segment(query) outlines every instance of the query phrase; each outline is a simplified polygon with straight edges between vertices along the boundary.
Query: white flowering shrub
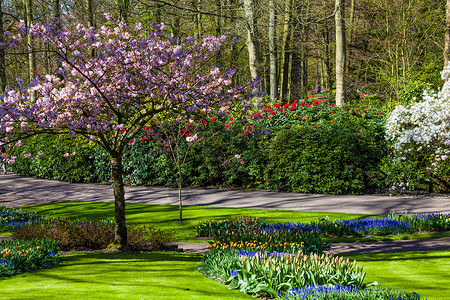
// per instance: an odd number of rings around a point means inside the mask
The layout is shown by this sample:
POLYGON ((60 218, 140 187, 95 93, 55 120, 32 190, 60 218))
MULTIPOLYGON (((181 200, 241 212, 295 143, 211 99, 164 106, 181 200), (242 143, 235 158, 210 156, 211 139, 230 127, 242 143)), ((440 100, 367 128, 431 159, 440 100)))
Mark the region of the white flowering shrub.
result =
POLYGON ((386 138, 393 143, 394 149, 394 155, 393 159, 400 165, 399 169, 403 169, 403 174, 396 173, 397 179, 397 185, 401 186, 410 185, 414 180, 416 184, 422 180, 422 183, 437 184, 447 189, 448 188, 447 177, 448 162, 446 160, 450 154, 448 125, 450 118, 450 81, 445 79, 450 78, 450 64, 442 71, 441 75, 445 83, 442 88, 437 94, 426 91, 424 91, 422 99, 407 106, 400 105, 393 110, 389 116, 386 125, 386 138))

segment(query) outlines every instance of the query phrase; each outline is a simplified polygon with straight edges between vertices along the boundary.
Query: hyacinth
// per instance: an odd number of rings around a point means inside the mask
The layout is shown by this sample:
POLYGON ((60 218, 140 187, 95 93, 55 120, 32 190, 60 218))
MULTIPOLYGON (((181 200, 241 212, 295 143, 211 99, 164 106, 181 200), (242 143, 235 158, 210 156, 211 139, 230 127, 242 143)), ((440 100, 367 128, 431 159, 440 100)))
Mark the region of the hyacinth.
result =
POLYGON ((302 299, 306 298, 309 296, 314 298, 326 294, 333 292, 343 293, 346 294, 354 292, 358 290, 357 286, 344 286, 339 284, 337 285, 309 285, 297 289, 292 287, 285 295, 286 298, 297 295, 302 297, 302 299))

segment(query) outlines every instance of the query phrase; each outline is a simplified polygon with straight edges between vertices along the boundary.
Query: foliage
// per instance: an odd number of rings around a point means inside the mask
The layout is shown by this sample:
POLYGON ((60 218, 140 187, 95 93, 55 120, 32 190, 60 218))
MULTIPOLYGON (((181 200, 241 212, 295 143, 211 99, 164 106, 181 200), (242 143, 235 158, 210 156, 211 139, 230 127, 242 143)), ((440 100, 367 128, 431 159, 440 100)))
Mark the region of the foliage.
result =
MULTIPOLYGON (((14 229, 14 237, 18 239, 23 239, 46 238, 54 241, 58 243, 61 250, 95 250, 104 249, 114 242, 114 231, 115 223, 111 220, 95 220, 63 218, 56 218, 36 221, 14 229)), ((157 229, 153 226, 144 224, 133 224, 129 226, 128 241, 128 245, 131 250, 157 250, 161 249, 170 241, 173 234, 170 231, 157 229)))
POLYGON ((38 219, 37 212, 31 212, 20 209, 12 208, 8 208, 0 204, 0 230, 8 230, 13 228, 20 224, 26 223, 30 221, 38 219))
POLYGON ((295 300, 299 299, 304 300, 310 300, 314 299, 321 300, 389 300, 393 299, 398 300, 417 300, 421 299, 419 295, 415 293, 408 295, 403 291, 399 291, 380 287, 374 287, 367 289, 359 289, 355 286, 331 285, 313 285, 300 288, 293 288, 287 292, 284 296, 280 295, 280 299, 295 300))
POLYGON ((9 276, 26 272, 30 272, 41 269, 54 267, 60 262, 57 254, 58 250, 58 243, 47 239, 33 239, 31 240, 0 241, 0 277, 9 276))
MULTIPOLYGON (((362 193, 369 189, 384 186, 383 175, 379 168, 387 151, 384 139, 384 112, 369 108, 362 110, 345 110, 317 100, 310 104, 298 103, 290 104, 286 110, 282 104, 274 104, 254 112, 252 117, 243 120, 241 117, 219 116, 203 119, 203 123, 195 130, 200 140, 194 144, 189 143, 183 138, 178 142, 179 152, 188 157, 181 171, 183 186, 223 186, 235 188, 251 188, 269 190, 310 192, 340 194, 353 194, 362 193)), ((177 168, 170 156, 161 144, 153 140, 148 134, 163 136, 159 129, 162 125, 168 131, 178 132, 179 127, 176 122, 160 123, 154 122, 136 136, 134 144, 125 146, 122 159, 124 168, 124 181, 130 184, 141 185, 159 185, 178 186, 179 178, 175 172, 177 168)), ((77 157, 63 157, 63 151, 48 153, 38 159, 62 162, 65 166, 53 163, 55 175, 60 167, 63 173, 73 177, 66 180, 79 181, 75 174, 86 174, 84 181, 88 181, 94 178, 101 182, 110 182, 109 157, 97 146, 84 146, 80 143, 78 148, 71 148, 67 153, 86 148, 90 150, 84 157, 88 164, 80 164, 81 168, 70 173, 63 171, 76 167, 70 162, 77 157), (94 170, 84 173, 83 168, 95 169, 94 170)), ((39 176, 37 170, 33 167, 35 155, 30 159, 23 158, 25 154, 34 152, 29 151, 28 141, 24 141, 24 149, 16 149, 16 163, 31 165, 15 168, 17 172, 27 175, 39 176)), ((54 149, 63 149, 64 145, 54 137, 46 137, 48 144, 59 145, 54 149)))
POLYGON ((199 270, 211 278, 219 280, 246 293, 257 295, 261 293, 266 293, 275 297, 279 292, 283 293, 294 287, 303 287, 308 285, 325 284, 339 284, 349 286, 353 285, 361 288, 367 285, 363 283, 365 275, 362 268, 349 260, 337 256, 312 253, 306 256, 301 252, 289 253, 283 252, 241 251, 231 252, 227 250, 214 250, 206 253, 203 258, 199 270))

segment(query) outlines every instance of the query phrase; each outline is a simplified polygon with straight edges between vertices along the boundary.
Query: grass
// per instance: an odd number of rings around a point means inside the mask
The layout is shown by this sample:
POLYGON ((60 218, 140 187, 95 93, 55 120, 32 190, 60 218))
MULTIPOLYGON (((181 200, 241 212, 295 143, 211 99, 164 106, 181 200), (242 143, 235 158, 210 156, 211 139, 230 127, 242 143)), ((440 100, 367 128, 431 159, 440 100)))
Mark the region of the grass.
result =
MULTIPOLYGON (((77 254, 62 256, 62 262, 58 267, 8 278, 0 278, 0 299, 34 299, 38 298, 49 299, 255 299, 208 279, 195 270, 200 260, 200 255, 169 252, 166 253, 116 254, 77 254)), ((364 264, 364 269, 367 273, 366 282, 377 281, 381 285, 410 292, 415 291, 428 300, 445 300, 450 293, 450 280, 447 273, 450 268, 450 251, 431 251, 429 252, 417 252, 344 255, 357 260, 359 265, 364 264)))
POLYGON ((356 260, 359 264, 363 264, 367 282, 376 281, 381 285, 397 289, 402 289, 408 292, 418 292, 422 299, 434 300, 449 299, 450 291, 450 278, 447 273, 450 269, 450 251, 428 251, 426 252, 381 253, 377 254, 349 254, 345 256, 356 260))
MULTIPOLYGON (((173 229, 176 234, 174 240, 179 241, 197 242, 202 240, 194 239, 196 232, 195 227, 201 222, 207 219, 213 219, 217 220, 230 218, 233 216, 256 216, 264 219, 269 222, 310 222, 326 216, 333 220, 366 217, 369 215, 357 214, 333 213, 278 210, 248 209, 222 208, 198 206, 185 206, 183 210, 183 216, 186 220, 182 222, 174 222, 179 216, 178 206, 168 205, 132 204, 127 204, 126 211, 128 223, 146 223, 154 225, 162 229, 173 229)), ((85 217, 95 219, 112 219, 114 215, 114 203, 94 202, 82 202, 66 201, 40 205, 29 206, 22 208, 25 210, 38 212, 41 216, 50 215, 61 217, 85 217)))
POLYGON ((63 256, 61 263, 58 267, 8 278, 0 278, 0 299, 139 299, 231 299, 255 299, 234 290, 230 290, 226 287, 205 277, 195 270, 201 260, 199 255, 166 252, 166 253, 118 254, 80 254, 63 256))
POLYGON ((411 240, 424 239, 433 238, 450 237, 450 232, 437 232, 439 233, 413 234, 400 234, 396 235, 376 236, 351 237, 326 237, 322 240, 327 243, 339 243, 343 242, 347 243, 354 242, 372 242, 383 241, 406 240, 411 240))

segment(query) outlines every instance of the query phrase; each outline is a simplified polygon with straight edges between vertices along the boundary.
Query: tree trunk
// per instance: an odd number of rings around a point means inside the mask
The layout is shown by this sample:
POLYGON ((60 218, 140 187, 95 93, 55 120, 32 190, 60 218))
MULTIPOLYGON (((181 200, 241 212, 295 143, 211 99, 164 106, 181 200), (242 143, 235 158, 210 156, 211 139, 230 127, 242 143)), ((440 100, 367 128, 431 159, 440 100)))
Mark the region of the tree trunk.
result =
POLYGON ((119 21, 124 23, 128 23, 128 10, 130 2, 130 0, 117 0, 117 4, 119 12, 119 21))
MULTIPOLYGON (((95 26, 93 12, 93 5, 92 0, 85 0, 85 4, 84 2, 85 7, 87 22, 87 26, 88 28, 93 27, 95 28, 95 26)), ((124 20, 123 22, 125 22, 124 20)))
POLYGON ((123 180, 123 171, 122 160, 120 155, 117 151, 117 153, 110 154, 111 171, 111 175, 113 183, 113 188, 115 203, 115 244, 117 245, 117 249, 122 250, 127 249, 127 229, 126 225, 125 204, 125 194, 123 180))
MULTIPOLYGON (((27 53, 28 63, 28 77, 29 83, 34 80, 35 76, 35 70, 36 66, 35 61, 35 56, 33 52, 32 39, 31 35, 27 35, 27 49, 28 55, 27 53)), ((26 27, 27 29, 31 26, 33 16, 32 15, 32 0, 24 0, 25 11, 26 23, 26 27)), ((34 101, 34 93, 31 93, 31 100, 34 101)))
POLYGON ((272 99, 278 99, 278 91, 277 70, 277 66, 276 43, 276 34, 275 7, 274 0, 269 0, 269 44, 270 66, 270 95, 272 99))
POLYGON ((254 79, 261 74, 259 69, 260 61, 260 56, 258 36, 258 32, 256 24, 256 20, 254 14, 253 4, 253 0, 244 0, 244 11, 246 23, 247 31, 247 38, 246 42, 248 50, 249 56, 249 67, 252 79, 254 79))
POLYGON ((343 19, 344 14, 344 10, 345 0, 336 0, 335 12, 336 34, 336 105, 340 106, 345 103, 345 87, 344 82, 345 62, 346 58, 345 35, 345 25, 343 19))
POLYGON ((290 24, 291 4, 291 0, 286 0, 285 2, 283 26, 282 41, 282 45, 280 63, 280 93, 279 97, 282 101, 286 96, 288 88, 288 79, 289 53, 291 50, 289 46, 290 42, 290 32, 291 28, 290 24))
MULTIPOLYGON (((0 47, 0 91, 1 95, 5 90, 6 86, 6 66, 5 51, 4 47, 0 47)), ((2 9, 3 5, 3 0, 0 0, 0 44, 4 42, 3 37, 3 31, 4 33, 3 26, 3 13, 2 9)))
POLYGON ((444 67, 445 65, 446 67, 450 60, 450 0, 447 0, 446 9, 446 16, 445 35, 444 55, 444 67))

